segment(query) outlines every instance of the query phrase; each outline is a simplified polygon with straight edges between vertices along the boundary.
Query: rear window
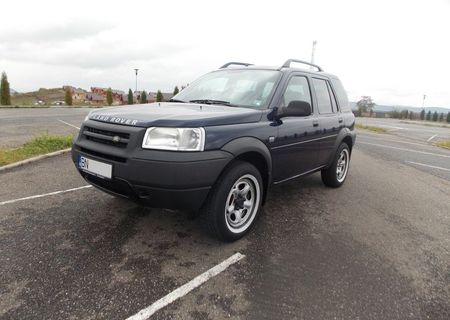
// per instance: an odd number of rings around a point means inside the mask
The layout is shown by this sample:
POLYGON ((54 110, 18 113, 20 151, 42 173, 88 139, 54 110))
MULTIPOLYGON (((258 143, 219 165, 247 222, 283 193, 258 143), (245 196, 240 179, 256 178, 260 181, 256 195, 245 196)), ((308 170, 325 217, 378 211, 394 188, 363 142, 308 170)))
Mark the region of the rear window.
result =
POLYGON ((339 105, 341 112, 349 112, 352 110, 350 110, 348 98, 345 90, 340 80, 336 78, 331 78, 331 81, 333 85, 334 90, 338 100, 339 105))

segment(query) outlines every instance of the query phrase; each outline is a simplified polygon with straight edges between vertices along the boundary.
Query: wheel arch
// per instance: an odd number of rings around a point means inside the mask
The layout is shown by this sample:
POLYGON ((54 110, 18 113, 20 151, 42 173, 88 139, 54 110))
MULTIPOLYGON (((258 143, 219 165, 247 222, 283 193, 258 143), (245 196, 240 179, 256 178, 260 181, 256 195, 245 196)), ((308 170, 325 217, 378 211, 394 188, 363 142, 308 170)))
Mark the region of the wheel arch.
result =
POLYGON ((337 150, 341 144, 343 142, 347 144, 349 148, 350 154, 351 155, 353 147, 355 142, 356 136, 355 132, 347 128, 343 128, 339 133, 335 141, 333 152, 328 160, 328 167, 332 162, 333 160, 337 150))
POLYGON ((222 147, 223 150, 233 154, 233 158, 225 167, 222 172, 223 172, 236 161, 245 161, 250 163, 256 167, 259 171, 263 180, 263 196, 262 203, 264 204, 266 199, 269 186, 271 184, 272 174, 272 158, 269 150, 265 144, 261 140, 251 137, 243 137, 231 141, 222 147))

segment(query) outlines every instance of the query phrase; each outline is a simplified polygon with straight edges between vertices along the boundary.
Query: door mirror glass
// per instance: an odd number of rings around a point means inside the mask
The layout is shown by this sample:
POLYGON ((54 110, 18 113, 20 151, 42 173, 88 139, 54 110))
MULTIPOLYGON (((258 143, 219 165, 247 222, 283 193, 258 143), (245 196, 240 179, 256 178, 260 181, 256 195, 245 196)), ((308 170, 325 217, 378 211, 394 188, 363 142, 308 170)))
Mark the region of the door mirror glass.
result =
POLYGON ((294 101, 290 101, 287 107, 281 109, 278 115, 280 117, 278 118, 289 117, 305 117, 311 115, 312 111, 310 103, 309 103, 305 101, 296 100, 292 100, 294 101))

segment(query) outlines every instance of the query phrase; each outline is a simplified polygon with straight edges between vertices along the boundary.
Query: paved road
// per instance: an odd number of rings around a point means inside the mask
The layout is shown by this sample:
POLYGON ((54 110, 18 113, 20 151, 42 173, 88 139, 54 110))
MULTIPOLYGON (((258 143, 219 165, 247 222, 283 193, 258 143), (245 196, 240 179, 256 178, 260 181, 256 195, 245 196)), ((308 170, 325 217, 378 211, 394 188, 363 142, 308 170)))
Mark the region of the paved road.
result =
MULTIPOLYGON (((183 212, 142 208, 132 203, 117 199, 91 188, 0 205, 0 319, 68 318, 73 319, 125 319, 237 252, 245 254, 245 258, 175 302, 157 312, 153 319, 450 319, 450 184, 448 177, 405 162, 410 159, 450 168, 449 161, 435 156, 387 148, 387 145, 446 155, 445 151, 435 147, 408 145, 409 139, 360 133, 353 155, 350 174, 342 189, 330 189, 323 186, 318 174, 273 188, 263 212, 254 230, 246 238, 232 244, 222 244, 204 235, 197 222, 183 212), (392 143, 386 139, 403 140, 392 143)), ((0 202, 86 185, 74 169, 68 156, 63 155, 0 174, 0 202)))
POLYGON ((450 140, 450 128, 444 128, 442 125, 450 126, 448 123, 430 122, 428 126, 422 124, 418 121, 410 121, 394 119, 370 118, 357 118, 357 123, 378 126, 383 127, 388 130, 391 135, 397 136, 417 142, 428 142, 432 143, 444 139, 450 140))
POLYGON ((33 109, 29 108, 0 108, 0 147, 15 147, 22 144, 36 136, 48 133, 57 135, 74 134, 78 130, 70 125, 79 126, 85 117, 92 109, 88 108, 37 108, 33 109))

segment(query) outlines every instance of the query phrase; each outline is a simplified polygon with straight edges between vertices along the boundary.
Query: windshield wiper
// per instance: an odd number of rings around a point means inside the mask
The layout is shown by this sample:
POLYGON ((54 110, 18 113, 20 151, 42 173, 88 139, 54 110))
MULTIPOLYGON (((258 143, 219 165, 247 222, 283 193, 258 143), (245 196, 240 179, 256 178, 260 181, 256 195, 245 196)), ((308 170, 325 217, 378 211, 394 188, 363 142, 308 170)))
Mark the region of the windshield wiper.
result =
POLYGON ((170 99, 169 102, 185 103, 186 103, 186 101, 175 99, 170 99))
POLYGON ((191 100, 188 102, 195 103, 203 104, 216 105, 234 106, 236 106, 227 101, 210 99, 194 99, 196 100, 191 100))

